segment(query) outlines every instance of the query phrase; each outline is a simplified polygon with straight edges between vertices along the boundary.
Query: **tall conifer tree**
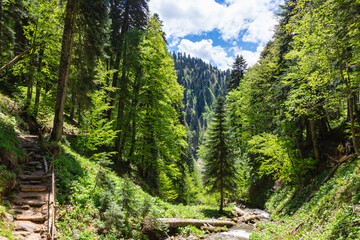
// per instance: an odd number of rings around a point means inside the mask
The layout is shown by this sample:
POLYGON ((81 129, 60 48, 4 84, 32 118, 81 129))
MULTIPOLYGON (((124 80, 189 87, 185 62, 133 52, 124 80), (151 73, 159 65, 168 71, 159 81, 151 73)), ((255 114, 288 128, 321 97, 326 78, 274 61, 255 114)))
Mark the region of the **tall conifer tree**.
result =
POLYGON ((228 92, 238 87, 242 78, 244 78, 246 69, 247 69, 247 65, 245 60, 242 55, 236 57, 235 63, 234 61, 231 72, 230 80, 228 84, 228 92))
POLYGON ((220 212, 223 211, 225 192, 235 190, 237 174, 235 167, 235 163, 230 146, 230 137, 227 126, 226 119, 226 115, 224 99, 221 97, 217 97, 217 103, 212 123, 205 138, 205 144, 201 147, 202 151, 202 158, 205 162, 204 173, 205 182, 206 186, 210 186, 210 192, 220 192, 220 212))

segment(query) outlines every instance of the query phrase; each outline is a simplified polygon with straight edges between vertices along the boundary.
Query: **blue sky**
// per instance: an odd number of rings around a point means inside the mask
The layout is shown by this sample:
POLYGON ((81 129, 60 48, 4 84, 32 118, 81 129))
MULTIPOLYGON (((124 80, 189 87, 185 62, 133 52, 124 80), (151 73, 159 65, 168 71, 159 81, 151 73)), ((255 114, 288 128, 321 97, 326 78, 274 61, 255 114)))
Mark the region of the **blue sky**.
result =
POLYGON ((230 68, 236 56, 242 54, 250 66, 256 63, 262 50, 268 41, 272 38, 274 27, 277 22, 275 14, 284 0, 150 0, 149 4, 151 13, 158 13, 164 25, 163 29, 166 33, 170 51, 176 51, 185 52, 191 56, 200 58, 224 70, 230 68))

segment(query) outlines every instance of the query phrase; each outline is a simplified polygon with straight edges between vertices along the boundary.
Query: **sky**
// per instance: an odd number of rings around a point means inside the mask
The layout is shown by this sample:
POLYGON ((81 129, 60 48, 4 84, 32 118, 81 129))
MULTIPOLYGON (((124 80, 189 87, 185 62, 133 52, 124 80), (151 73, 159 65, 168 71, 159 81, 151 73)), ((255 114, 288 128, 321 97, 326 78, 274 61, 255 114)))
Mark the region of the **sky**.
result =
POLYGON ((193 57, 201 58, 205 61, 223 70, 230 69, 237 55, 243 55, 249 66, 254 65, 258 59, 267 42, 272 39, 273 34, 277 19, 275 14, 279 9, 280 4, 283 4, 284 0, 150 0, 149 5, 151 13, 158 13, 163 23, 163 30, 166 34, 167 38, 169 51, 173 52, 185 52, 193 57))

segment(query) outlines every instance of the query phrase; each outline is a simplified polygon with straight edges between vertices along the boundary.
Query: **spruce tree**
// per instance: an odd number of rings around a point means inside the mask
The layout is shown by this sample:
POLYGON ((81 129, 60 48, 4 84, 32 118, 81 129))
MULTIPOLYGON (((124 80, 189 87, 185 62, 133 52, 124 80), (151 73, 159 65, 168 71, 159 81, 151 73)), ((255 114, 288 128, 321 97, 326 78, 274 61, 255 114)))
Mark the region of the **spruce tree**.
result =
POLYGON ((201 156, 205 164, 204 169, 204 175, 205 185, 210 187, 209 192, 220 192, 220 212, 223 212, 224 196, 226 191, 234 191, 236 186, 236 181, 237 175, 235 167, 235 161, 232 155, 232 151, 230 145, 230 137, 226 121, 226 115, 224 99, 222 97, 218 97, 213 120, 205 138, 205 143, 201 148, 201 156))
POLYGON ((230 77, 230 80, 228 84, 228 92, 229 92, 234 89, 236 89, 239 85, 242 78, 244 78, 246 69, 247 69, 247 65, 245 60, 242 55, 236 57, 236 58, 235 62, 233 64, 230 77))

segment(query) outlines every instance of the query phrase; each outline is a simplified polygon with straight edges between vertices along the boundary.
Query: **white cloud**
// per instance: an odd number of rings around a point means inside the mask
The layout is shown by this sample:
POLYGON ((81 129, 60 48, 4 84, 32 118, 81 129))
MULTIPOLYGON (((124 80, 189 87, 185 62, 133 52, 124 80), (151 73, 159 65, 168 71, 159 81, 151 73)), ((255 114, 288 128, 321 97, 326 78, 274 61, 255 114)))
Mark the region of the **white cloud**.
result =
POLYGON ((197 42, 193 42, 187 39, 182 39, 178 46, 178 50, 187 54, 189 54, 193 57, 201 58, 206 62, 210 63, 219 67, 219 69, 225 70, 231 68, 232 65, 235 59, 232 56, 242 55, 245 59, 248 65, 248 66, 252 66, 258 61, 260 54, 264 48, 262 46, 258 46, 256 52, 245 50, 241 48, 236 47, 230 48, 231 56, 227 52, 225 49, 220 46, 213 46, 213 41, 210 39, 204 39, 197 42))
POLYGON ((228 0, 223 4, 218 3, 213 0, 151 0, 149 3, 151 11, 159 14, 164 23, 164 30, 170 38, 181 38, 192 34, 197 35, 215 30, 216 28, 221 34, 221 36, 225 41, 238 39, 241 31, 246 31, 243 41, 255 42, 260 43, 265 43, 271 39, 272 35, 272 29, 276 21, 273 11, 284 0, 228 0))
POLYGON ((232 53, 233 51, 234 56, 241 55, 243 56, 246 61, 248 65, 248 66, 252 66, 258 62, 260 55, 264 48, 262 45, 259 45, 256 50, 256 52, 248 51, 249 50, 244 50, 241 48, 234 47, 236 48, 231 48, 232 53))
POLYGON ((200 58, 224 70, 231 67, 235 59, 236 55, 243 55, 249 66, 254 65, 258 60, 263 47, 272 37, 274 27, 277 21, 274 12, 285 0, 224 0, 223 4, 218 3, 214 0, 150 0, 149 5, 151 12, 158 13, 164 25, 163 29, 168 37, 169 46, 175 49, 178 47, 178 51, 187 53, 194 57, 200 58), (190 35, 202 36, 202 38, 212 38, 207 34, 215 30, 220 33, 220 37, 231 45, 228 49, 221 46, 214 46, 212 39, 205 39, 195 42, 183 38, 190 35), (243 42, 247 42, 258 45, 256 51, 250 51, 238 46, 240 38, 243 42))
POLYGON ((211 39, 203 40, 197 42, 193 42, 187 39, 182 39, 178 47, 180 52, 185 52, 193 57, 201 58, 206 62, 213 64, 217 66, 221 69, 225 70, 232 66, 233 61, 234 61, 232 57, 229 57, 225 50, 219 46, 213 46, 213 42, 211 39))

